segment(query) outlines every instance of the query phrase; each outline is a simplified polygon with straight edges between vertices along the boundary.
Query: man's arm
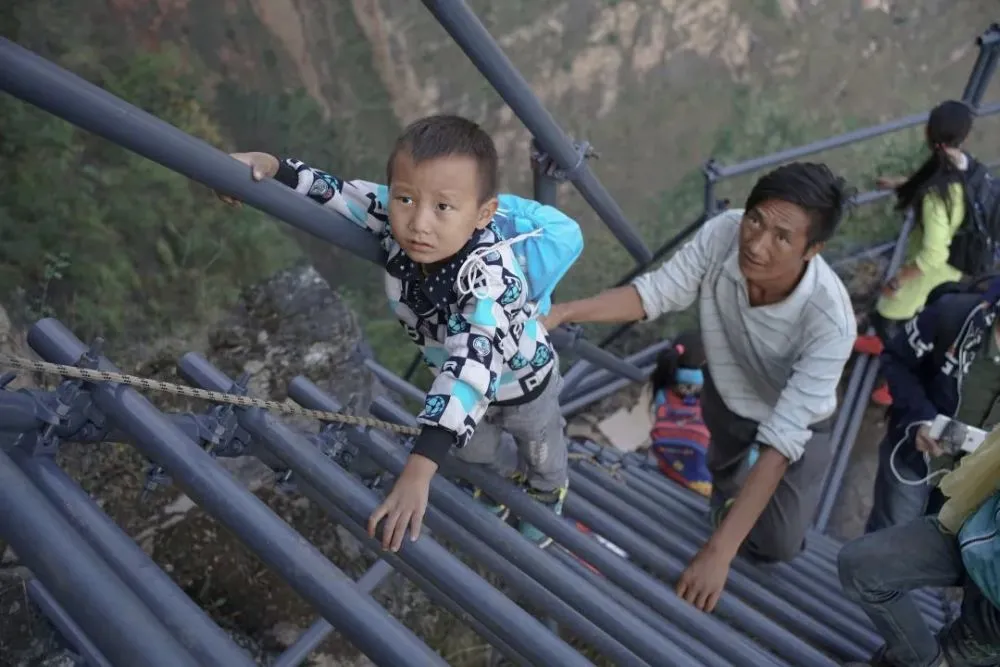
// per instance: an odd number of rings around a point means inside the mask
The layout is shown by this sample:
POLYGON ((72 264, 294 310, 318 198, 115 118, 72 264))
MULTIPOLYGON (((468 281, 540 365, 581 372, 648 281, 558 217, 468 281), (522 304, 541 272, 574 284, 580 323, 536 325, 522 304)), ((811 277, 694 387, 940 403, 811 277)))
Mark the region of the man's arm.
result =
POLYGON ((734 555, 765 508, 787 468, 801 457, 812 434, 811 425, 830 416, 836 408, 838 386, 846 363, 853 349, 855 335, 837 332, 814 339, 793 366, 791 375, 770 416, 759 425, 757 434, 760 456, 724 521, 709 541, 713 547, 734 555))
POLYGON ((772 497, 789 465, 800 457, 811 434, 810 425, 828 416, 836 406, 836 389, 844 367, 853 347, 855 337, 853 330, 849 335, 838 331, 818 338, 809 345, 793 366, 792 373, 770 417, 758 427, 757 442, 761 445, 759 457, 722 522, 682 574, 677 585, 678 594, 701 610, 712 612, 724 588, 731 563, 772 497))
POLYGON ((719 251, 720 239, 726 232, 725 226, 733 224, 733 212, 726 212, 706 222, 693 238, 660 267, 637 278, 632 284, 607 290, 594 297, 553 305, 550 315, 544 321, 548 329, 567 322, 629 322, 645 319, 652 320, 667 312, 684 310, 695 301, 702 281, 715 254, 719 251))

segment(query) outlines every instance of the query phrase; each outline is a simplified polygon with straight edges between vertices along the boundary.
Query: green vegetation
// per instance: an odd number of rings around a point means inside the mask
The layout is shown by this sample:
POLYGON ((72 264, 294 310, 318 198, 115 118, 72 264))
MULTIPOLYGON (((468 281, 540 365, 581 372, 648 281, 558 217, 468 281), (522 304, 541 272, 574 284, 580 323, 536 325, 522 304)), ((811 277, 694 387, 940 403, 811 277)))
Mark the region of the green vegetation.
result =
MULTIPOLYGON (((7 96, 0 100, 0 153, 6 186, 0 198, 0 298, 26 320, 55 313, 83 337, 101 333, 113 341, 168 334, 194 325, 232 302, 239 290, 295 260, 302 250, 356 310, 379 360, 392 370, 404 371, 414 350, 383 302, 378 268, 311 240, 249 209, 236 212, 221 205, 203 187, 7 96)), ((195 30, 186 44, 164 40, 123 57, 122 37, 105 17, 45 24, 39 20, 49 2, 19 4, 11 15, 21 20, 19 41, 136 105, 219 147, 256 148, 296 156, 349 177, 382 179, 384 157, 399 126, 359 37, 337 43, 338 55, 354 63, 349 85, 329 82, 332 113, 294 81, 294 66, 279 45, 260 41, 267 31, 244 20, 237 29, 264 54, 258 81, 208 74, 225 66, 214 47, 232 36, 234 28, 195 30), (364 114, 350 114, 337 103, 366 110, 364 114), (59 40, 43 40, 44 24, 59 40)), ((849 121, 805 117, 789 91, 743 89, 734 91, 732 122, 718 133, 711 155, 726 165, 849 129, 849 121)), ((625 206, 651 247, 657 247, 701 213, 703 178, 696 168, 675 185, 625 206)), ((830 162, 862 190, 869 189, 875 175, 911 169, 921 150, 919 129, 816 156, 830 162)), ((560 299, 591 295, 633 268, 632 261, 603 226, 587 230, 588 251, 562 284, 560 299)), ((899 221, 888 202, 856 211, 830 249, 831 254, 893 236, 899 221)), ((720 183, 716 193, 738 207, 756 174, 720 183)), ((662 327, 646 327, 623 350, 691 323, 690 317, 678 316, 662 327)), ((336 24, 351 32, 351 12, 336 10, 336 24)), ((580 200, 565 188, 563 202, 570 211, 580 208, 580 200)), ((588 336, 599 336, 605 329, 588 327, 588 336)), ((422 371, 417 383, 426 384, 430 376, 422 371)), ((224 25, 224 15, 211 24, 224 25)))
MULTIPOLYGON (((169 331, 175 323, 196 321, 233 298, 241 286, 264 277, 288 263, 297 254, 293 244, 270 223, 254 212, 233 213, 218 204, 211 192, 174 173, 8 96, 0 99, 0 125, 5 129, 0 149, 0 170, 5 186, 0 205, 0 292, 21 304, 25 318, 57 315, 83 337, 100 333, 113 340, 127 331, 131 337, 169 331)), ((87 79, 100 81, 105 88, 200 138, 217 144, 220 134, 208 111, 199 102, 195 73, 172 48, 155 53, 139 53, 129 59, 102 59, 83 63, 87 79)))

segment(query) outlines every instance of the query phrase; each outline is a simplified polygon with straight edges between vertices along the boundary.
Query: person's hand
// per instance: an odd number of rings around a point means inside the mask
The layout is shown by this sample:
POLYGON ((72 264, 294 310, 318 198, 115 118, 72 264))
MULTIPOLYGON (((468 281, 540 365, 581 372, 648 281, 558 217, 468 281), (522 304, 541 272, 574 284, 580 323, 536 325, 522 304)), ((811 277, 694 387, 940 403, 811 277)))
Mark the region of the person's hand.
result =
POLYGON ((563 304, 552 304, 548 315, 539 318, 540 323, 544 326, 547 331, 552 331, 566 322, 568 314, 563 304))
POLYGON ((882 294, 886 296, 892 296, 905 284, 922 275, 922 271, 915 265, 911 263, 901 267, 897 273, 882 289, 882 294))
POLYGON ((430 483, 437 469, 437 464, 425 457, 415 454, 410 456, 392 489, 383 502, 370 516, 367 527, 369 536, 374 538, 378 523, 385 518, 382 534, 382 547, 396 552, 401 548, 406 527, 410 528, 411 542, 418 539, 428 501, 430 483))
POLYGON ((901 284, 897 276, 892 276, 882 287, 880 291, 881 295, 888 298, 894 296, 901 286, 901 284))
POLYGON ((940 456, 945 453, 939 442, 930 436, 930 425, 924 424, 918 428, 915 438, 915 445, 917 450, 933 457, 940 456))
POLYGON ((700 610, 709 613, 713 611, 725 586, 733 557, 706 544, 693 558, 677 582, 676 591, 680 597, 700 610))
MULTIPOLYGON (((258 182, 267 178, 273 178, 279 169, 280 164, 277 158, 269 154, 258 152, 247 152, 245 153, 234 153, 230 154, 231 157, 247 165, 250 169, 251 178, 258 182)), ((217 192, 216 194, 220 200, 229 205, 235 207, 241 207, 241 202, 232 196, 217 192)))

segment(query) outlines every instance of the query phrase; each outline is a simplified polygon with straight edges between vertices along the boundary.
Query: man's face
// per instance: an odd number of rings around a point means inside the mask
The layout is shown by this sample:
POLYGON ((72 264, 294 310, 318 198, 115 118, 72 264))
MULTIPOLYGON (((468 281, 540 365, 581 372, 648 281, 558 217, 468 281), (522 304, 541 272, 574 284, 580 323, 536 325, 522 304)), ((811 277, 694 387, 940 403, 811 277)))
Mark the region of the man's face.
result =
POLYGON ((803 269, 803 265, 821 250, 822 244, 808 245, 810 219, 805 210, 796 205, 780 200, 764 200, 754 208, 745 212, 741 222, 739 245, 739 268, 749 282, 767 284, 780 284, 786 280, 794 284, 803 269))
POLYGON ((389 218, 394 238, 413 261, 422 264, 431 264, 451 258, 468 242, 475 230, 484 228, 492 218, 497 206, 496 197, 479 204, 479 171, 474 158, 463 156, 448 156, 422 161, 417 165, 408 151, 401 151, 394 157, 390 189, 389 218))

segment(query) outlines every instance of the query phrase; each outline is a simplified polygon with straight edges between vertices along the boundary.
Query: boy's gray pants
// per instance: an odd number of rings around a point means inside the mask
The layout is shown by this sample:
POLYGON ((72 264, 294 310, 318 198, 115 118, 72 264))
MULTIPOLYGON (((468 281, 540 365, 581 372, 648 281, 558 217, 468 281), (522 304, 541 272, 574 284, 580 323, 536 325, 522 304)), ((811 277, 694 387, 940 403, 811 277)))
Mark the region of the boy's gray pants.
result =
POLYGON ((546 387, 539 396, 530 402, 511 406, 493 406, 489 408, 468 443, 455 451, 455 456, 464 462, 488 466, 506 478, 516 472, 524 473, 530 486, 540 491, 550 491, 568 485, 568 453, 564 430, 565 422, 560 412, 559 395, 564 383, 558 368, 554 366, 546 387))

